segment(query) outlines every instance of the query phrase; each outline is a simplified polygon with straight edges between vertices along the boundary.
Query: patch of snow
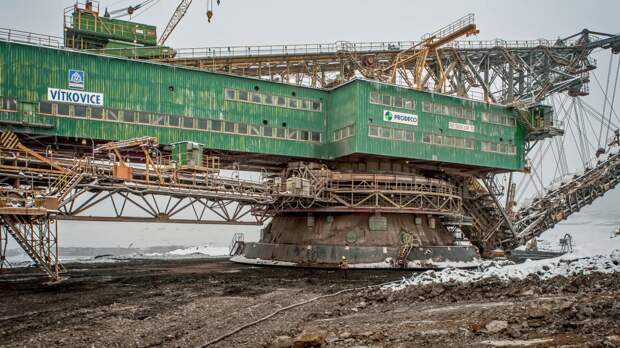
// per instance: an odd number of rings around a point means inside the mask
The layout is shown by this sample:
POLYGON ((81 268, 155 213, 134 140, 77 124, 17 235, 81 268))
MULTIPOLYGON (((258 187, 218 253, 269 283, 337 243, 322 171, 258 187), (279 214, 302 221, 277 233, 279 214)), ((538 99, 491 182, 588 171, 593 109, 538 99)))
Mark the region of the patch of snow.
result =
POLYGON ((620 272, 620 250, 614 250, 611 254, 582 257, 574 254, 566 254, 557 258, 533 261, 529 260, 519 265, 507 260, 497 261, 486 261, 476 270, 467 270, 455 268, 448 268, 441 270, 432 270, 417 274, 385 287, 394 290, 399 290, 409 286, 423 285, 437 283, 459 282, 463 283, 474 282, 495 277, 503 281, 524 279, 531 274, 535 274, 542 279, 548 279, 557 276, 568 276, 598 272, 605 273, 620 272))
POLYGON ((255 259, 251 258, 247 258, 242 255, 238 255, 230 258, 230 261, 246 264, 257 265, 281 266, 296 266, 298 263, 284 261, 264 260, 257 258, 255 259))
POLYGON ((229 252, 228 248, 222 247, 218 247, 210 245, 205 245, 201 246, 196 246, 179 249, 172 250, 164 253, 156 253, 138 254, 134 257, 159 258, 199 257, 207 256, 210 257, 228 256, 229 252))

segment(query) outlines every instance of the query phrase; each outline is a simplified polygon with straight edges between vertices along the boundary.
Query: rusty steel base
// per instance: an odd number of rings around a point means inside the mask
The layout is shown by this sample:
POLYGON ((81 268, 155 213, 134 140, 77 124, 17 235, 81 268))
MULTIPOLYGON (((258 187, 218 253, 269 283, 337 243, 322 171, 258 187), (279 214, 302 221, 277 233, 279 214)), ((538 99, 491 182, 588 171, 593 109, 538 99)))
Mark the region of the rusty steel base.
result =
POLYGON ((350 268, 390 268, 427 269, 453 267, 469 268, 479 266, 480 258, 477 248, 471 245, 458 245, 451 233, 441 223, 439 217, 433 215, 390 213, 379 214, 367 213, 316 213, 312 215, 281 214, 274 217, 272 223, 262 231, 261 240, 255 243, 245 243, 242 253, 232 256, 231 261, 248 264, 298 267, 337 268, 342 257, 346 257, 350 268))

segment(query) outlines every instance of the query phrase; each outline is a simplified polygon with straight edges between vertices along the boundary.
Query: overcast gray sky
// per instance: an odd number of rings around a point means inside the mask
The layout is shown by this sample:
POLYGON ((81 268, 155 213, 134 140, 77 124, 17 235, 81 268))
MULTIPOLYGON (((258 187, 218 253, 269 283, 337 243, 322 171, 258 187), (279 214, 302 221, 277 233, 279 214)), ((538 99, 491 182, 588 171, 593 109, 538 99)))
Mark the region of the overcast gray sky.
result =
MULTIPOLYGON (((207 23, 205 14, 207 0, 194 0, 187 15, 166 44, 176 48, 215 46, 313 43, 339 41, 383 41, 416 40, 424 33, 431 32, 468 13, 475 13, 480 34, 475 39, 529 39, 565 37, 587 28, 600 32, 619 33, 618 15, 620 11, 620 1, 550 1, 546 0, 506 1, 475 0, 461 1, 413 1, 318 0, 306 1, 284 0, 222 0, 222 5, 216 8, 212 24, 207 23)), ((234 227, 160 225, 155 227, 142 224, 90 224, 87 232, 84 224, 66 224, 61 239, 65 245, 99 245, 103 246, 126 245, 133 241, 139 246, 166 244, 191 244, 215 241, 222 244, 228 241, 232 232, 238 230, 253 231, 250 237, 257 238, 257 229, 234 227)), ((0 13, 0 27, 17 29, 62 37, 62 17, 64 8, 73 4, 74 0, 2 0, 3 9, 0 13)), ((157 5, 136 17, 135 21, 156 25, 161 32, 180 0, 160 0, 157 5)), ((619 215, 615 209, 620 202, 620 192, 611 192, 598 206, 607 208, 620 225, 619 215)), ((137 4, 142 0, 101 0, 101 8, 117 9, 137 4)), ((609 52, 599 55, 599 76, 606 77, 609 52)), ((602 105, 600 94, 593 92, 591 104, 602 105)))
MULTIPOLYGON (((356 0, 316 0, 308 1, 286 0, 222 0, 221 6, 216 9, 212 24, 207 23, 205 15, 207 0, 194 0, 188 13, 170 39, 169 44, 175 47, 183 47, 288 43, 332 42, 337 40, 360 41, 383 41, 416 40, 424 33, 433 31, 459 17, 471 12, 475 13, 480 32, 479 39, 523 39, 554 38, 571 34, 586 28, 606 32, 619 32, 617 16, 620 11, 620 1, 546 1, 535 0, 517 1, 479 0, 457 1, 418 1, 388 0, 378 1, 356 0)), ((62 9, 73 4, 73 0, 2 0, 3 9, 0 13, 0 26, 62 36, 62 9)), ((156 25, 161 30, 168 20, 179 0, 161 0, 153 7, 135 20, 156 25)), ((101 0, 101 7, 121 8, 137 4, 142 0, 101 0)))

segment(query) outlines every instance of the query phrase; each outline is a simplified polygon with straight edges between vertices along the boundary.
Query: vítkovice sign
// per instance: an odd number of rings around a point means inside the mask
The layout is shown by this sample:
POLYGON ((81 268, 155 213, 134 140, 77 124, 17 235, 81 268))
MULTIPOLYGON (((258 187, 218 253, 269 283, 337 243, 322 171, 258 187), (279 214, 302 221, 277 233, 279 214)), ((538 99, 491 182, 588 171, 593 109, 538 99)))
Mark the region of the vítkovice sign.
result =
POLYGON ((104 95, 101 93, 96 93, 81 91, 72 90, 68 90, 53 88, 48 88, 48 101, 60 102, 67 103, 74 103, 87 105, 100 106, 104 106, 104 95))

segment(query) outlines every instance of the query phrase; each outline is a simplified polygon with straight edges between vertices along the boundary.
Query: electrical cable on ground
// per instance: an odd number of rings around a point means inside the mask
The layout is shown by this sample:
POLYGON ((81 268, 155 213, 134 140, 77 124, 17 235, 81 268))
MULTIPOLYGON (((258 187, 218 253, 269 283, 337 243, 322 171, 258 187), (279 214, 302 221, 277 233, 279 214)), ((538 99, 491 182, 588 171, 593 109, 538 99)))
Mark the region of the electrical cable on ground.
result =
POLYGON ((300 302, 281 308, 270 314, 257 320, 241 326, 210 341, 209 341, 203 345, 197 347, 203 348, 208 347, 229 337, 247 328, 269 319, 273 317, 281 312, 291 309, 322 299, 337 296, 344 293, 377 287, 382 287, 382 286, 394 283, 396 281, 392 281, 384 283, 354 288, 344 289, 331 294, 323 295, 319 296, 300 302))

